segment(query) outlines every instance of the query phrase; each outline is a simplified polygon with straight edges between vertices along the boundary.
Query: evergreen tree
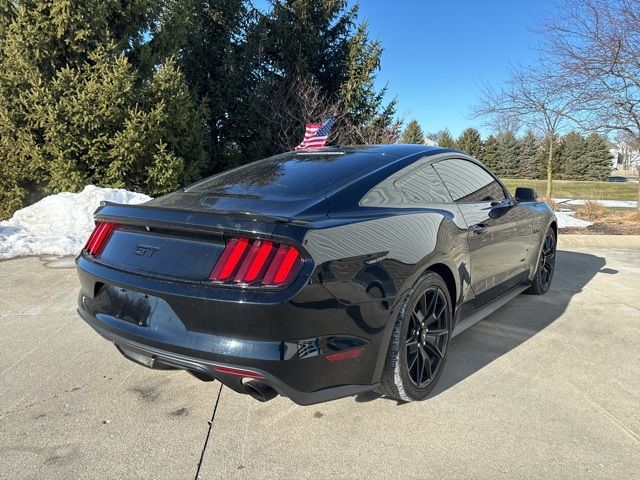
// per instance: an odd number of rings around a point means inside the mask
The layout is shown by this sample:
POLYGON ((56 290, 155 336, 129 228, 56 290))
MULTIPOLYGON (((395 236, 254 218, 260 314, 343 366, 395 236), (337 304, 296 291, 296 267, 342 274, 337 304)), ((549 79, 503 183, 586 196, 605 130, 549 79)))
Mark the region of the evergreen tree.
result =
MULTIPOLYGON (((606 138, 594 133, 585 138, 579 132, 569 132, 556 141, 556 159, 553 172, 556 178, 568 180, 604 180, 610 175, 612 167, 608 142, 606 138)), ((546 142, 542 141, 542 153, 539 157, 543 162, 546 157, 546 142)))
POLYGON ((558 150, 556 160, 554 167, 554 173, 556 178, 577 180, 584 179, 585 175, 585 155, 587 151, 587 146, 584 138, 578 132, 571 132, 562 136, 558 145, 558 150))
POLYGON ((499 147, 497 139, 494 135, 489 135, 485 141, 483 145, 482 153, 479 158, 484 164, 492 170, 497 173, 499 166, 499 147))
POLYGON ((75 1, 58 0, 22 5, 13 14, 7 26, 2 28, 4 40, 0 46, 0 193, 0 216, 6 216, 21 205, 27 192, 38 191, 44 193, 66 190, 78 190, 88 183, 147 190, 151 195, 166 192, 193 178, 202 166, 202 114, 191 98, 181 73, 170 59, 155 68, 152 76, 146 78, 129 58, 152 13, 138 22, 129 14, 132 7, 144 9, 153 2, 128 2, 91 0, 75 1))
POLYGON ((424 133, 417 120, 413 118, 407 125, 403 133, 402 138, 402 143, 415 144, 424 144, 424 133))
POLYGON ((498 147, 498 159, 496 172, 498 175, 510 178, 514 178, 518 175, 519 143, 513 132, 507 131, 502 133, 497 137, 498 147))
POLYGON ((483 145, 482 141, 481 136, 478 130, 474 128, 466 128, 459 137, 456 142, 456 148, 463 151, 478 159, 482 152, 483 145))
POLYGON ((612 168, 612 160, 607 139, 601 135, 592 132, 586 139, 586 152, 584 158, 584 168, 582 171, 582 175, 585 180, 594 180, 603 181, 611 174, 612 168))
MULTIPOLYGON (((385 105, 386 87, 381 89, 375 87, 376 74, 380 67, 382 47, 378 40, 370 41, 366 22, 357 24, 358 4, 349 7, 346 0, 319 0, 315 2, 304 0, 272 0, 270 11, 251 28, 250 39, 260 39, 252 44, 258 49, 260 62, 257 67, 259 83, 259 95, 264 106, 284 88, 293 87, 303 79, 311 78, 317 85, 323 99, 336 104, 337 121, 332 130, 332 137, 341 144, 378 143, 393 140, 398 125, 395 121, 395 99, 385 105)), ((303 130, 299 114, 283 118, 271 115, 272 106, 262 116, 267 125, 260 125, 260 134, 269 136, 274 131, 296 132, 296 138, 301 138, 303 130)), ((265 153, 278 152, 278 146, 272 143, 265 153)), ((317 117, 314 121, 324 120, 317 117)))
POLYGON ((540 178, 539 157, 540 144, 538 139, 532 131, 528 131, 520 141, 520 145, 518 157, 518 178, 535 179, 540 178))
POLYGON ((456 143, 454 139, 448 129, 444 129, 439 132, 438 143, 439 146, 445 148, 456 148, 456 143))
POLYGON ((178 61, 188 84, 195 97, 207 105, 206 134, 205 140, 208 152, 207 172, 216 171, 253 159, 262 154, 269 140, 269 132, 262 129, 262 121, 256 121, 256 111, 261 102, 257 91, 261 88, 260 50, 263 39, 257 29, 258 15, 250 9, 245 0, 221 0, 214 2, 206 0, 175 0, 174 4, 164 20, 164 27, 155 37, 156 43, 162 44, 174 42, 179 49, 178 61))
MULTIPOLYGON (((335 137, 338 142, 344 144, 373 143, 394 143, 398 138, 402 121, 395 119, 396 109, 396 102, 395 98, 387 104, 384 99, 388 90, 386 86, 381 89, 375 87, 376 74, 379 69, 383 49, 379 40, 371 41, 368 34, 368 24, 363 21, 357 28, 355 32, 347 42, 347 71, 346 78, 340 86, 338 98, 340 119, 335 127, 336 131, 335 137)), ((351 11, 357 16, 357 6, 351 11)))

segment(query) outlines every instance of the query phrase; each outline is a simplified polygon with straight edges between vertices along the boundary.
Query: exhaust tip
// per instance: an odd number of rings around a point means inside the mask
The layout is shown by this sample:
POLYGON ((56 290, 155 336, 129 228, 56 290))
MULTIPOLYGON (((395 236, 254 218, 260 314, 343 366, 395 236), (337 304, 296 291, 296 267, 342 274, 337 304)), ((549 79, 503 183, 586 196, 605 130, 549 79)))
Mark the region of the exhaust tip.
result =
POLYGON ((251 380, 243 384, 245 392, 251 396, 255 399, 261 402, 266 402, 275 398, 278 394, 273 388, 266 384, 262 382, 255 380, 251 380))

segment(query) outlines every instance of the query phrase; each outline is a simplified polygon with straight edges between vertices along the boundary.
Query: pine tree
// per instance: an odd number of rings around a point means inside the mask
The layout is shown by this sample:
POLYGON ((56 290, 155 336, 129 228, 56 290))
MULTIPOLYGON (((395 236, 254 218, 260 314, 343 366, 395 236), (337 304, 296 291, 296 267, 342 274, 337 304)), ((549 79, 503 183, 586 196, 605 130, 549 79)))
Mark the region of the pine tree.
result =
POLYGON ((561 137, 558 147, 558 151, 554 168, 554 172, 559 179, 582 180, 586 178, 585 163, 585 156, 587 152, 587 145, 583 136, 576 132, 570 132, 561 137))
POLYGON ((584 166, 583 175, 585 180, 594 180, 603 181, 611 174, 612 168, 612 160, 607 139, 601 135, 592 132, 586 139, 586 152, 584 158, 584 166))
POLYGON ((439 146, 445 148, 456 148, 456 143, 454 139, 448 129, 444 129, 439 132, 438 143, 439 146))
POLYGON ((497 139, 494 135, 489 135, 485 141, 483 145, 482 153, 479 158, 484 164, 492 170, 497 173, 499 166, 499 147, 497 139))
MULTIPOLYGON (((370 41, 367 22, 357 24, 358 5, 350 6, 346 0, 320 0, 313 2, 305 0, 272 0, 271 10, 250 28, 249 37, 250 43, 257 48, 259 63, 256 67, 258 74, 258 102, 251 107, 263 109, 264 124, 260 125, 260 135, 267 138, 277 131, 294 132, 298 142, 302 134, 301 112, 284 118, 272 115, 273 107, 268 101, 284 88, 293 87, 303 80, 311 79, 317 86, 324 99, 335 104, 337 120, 332 131, 331 138, 341 144, 374 143, 384 143, 396 140, 399 126, 395 118, 395 100, 385 104, 386 86, 379 90, 375 85, 376 74, 380 67, 382 47, 378 40, 370 41)), ((278 146, 272 143, 267 149, 268 154, 278 151, 278 146)), ((324 120, 316 117, 314 121, 324 120)))
MULTIPOLYGON (((364 22, 357 26, 356 30, 347 41, 347 70, 346 79, 342 82, 337 99, 339 103, 339 112, 342 119, 337 122, 335 138, 339 143, 346 144, 373 143, 394 143, 398 138, 402 122, 396 119, 396 99, 392 99, 389 103, 385 103, 387 88, 377 89, 375 85, 376 74, 379 69, 383 50, 380 40, 370 41, 368 31, 368 24, 364 22)), ((357 5, 349 12, 355 17, 358 11, 357 5)))
POLYGON ((402 138, 402 143, 415 144, 424 144, 424 133, 420 125, 416 119, 412 119, 407 125, 403 133, 402 138))
POLYGON ((519 143, 513 132, 507 131, 502 133, 497 137, 498 147, 498 160, 496 172, 498 175, 510 178, 515 178, 518 173, 519 143))
POLYGON ((540 142, 532 131, 528 131, 520 141, 520 146, 518 158, 518 178, 535 179, 540 178, 539 159, 540 142))
POLYGON ((58 0, 23 5, 13 13, 9 22, 0 32, 4 37, 0 50, 0 215, 5 217, 21 205, 28 192, 47 192, 79 189, 89 182, 101 185, 143 189, 153 194, 163 193, 194 177, 202 162, 202 114, 191 98, 181 73, 171 60, 155 67, 152 77, 145 77, 136 64, 138 40, 153 14, 150 1, 115 2, 58 0), (171 180, 156 175, 152 185, 148 173, 160 162, 178 170, 170 173, 171 180), (129 9, 146 12, 139 20, 129 9))
POLYGON ((255 155, 249 154, 252 149, 264 150, 270 132, 261 131, 262 121, 256 121, 256 111, 261 102, 257 91, 262 88, 259 51, 265 38, 257 29, 257 14, 252 12, 244 0, 221 0, 214 2, 206 0, 173 0, 174 4, 168 16, 163 20, 164 27, 155 37, 156 42, 162 44, 174 42, 178 48, 177 61, 194 96, 207 106, 206 129, 206 144, 208 152, 207 170, 211 172, 220 170, 244 161, 255 159, 255 155))
POLYGON ((463 151, 478 159, 482 152, 483 145, 480 133, 477 129, 473 128, 466 128, 459 137, 456 142, 456 148, 463 151))

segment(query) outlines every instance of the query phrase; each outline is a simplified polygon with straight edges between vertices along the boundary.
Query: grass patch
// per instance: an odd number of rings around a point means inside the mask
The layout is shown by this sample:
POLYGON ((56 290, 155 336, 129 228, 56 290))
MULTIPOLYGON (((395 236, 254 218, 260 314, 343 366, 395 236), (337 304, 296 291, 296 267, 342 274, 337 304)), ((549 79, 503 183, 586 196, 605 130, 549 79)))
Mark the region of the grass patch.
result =
MULTIPOLYGON (((552 191, 552 197, 557 198, 586 199, 595 198, 607 200, 638 200, 638 183, 625 183, 586 181, 557 180, 553 182, 552 191)), ((533 188, 537 191, 539 195, 544 196, 546 192, 546 180, 516 179, 501 179, 512 194, 518 186, 533 188)))

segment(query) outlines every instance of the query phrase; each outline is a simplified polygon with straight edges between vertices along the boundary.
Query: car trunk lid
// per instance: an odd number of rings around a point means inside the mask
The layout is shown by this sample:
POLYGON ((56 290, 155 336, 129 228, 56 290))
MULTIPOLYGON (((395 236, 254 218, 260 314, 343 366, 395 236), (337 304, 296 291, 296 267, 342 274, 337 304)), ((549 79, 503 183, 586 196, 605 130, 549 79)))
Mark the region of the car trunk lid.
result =
POLYGON ((235 212, 221 212, 217 210, 168 208, 148 205, 122 205, 106 203, 97 210, 95 215, 96 221, 114 224, 100 250, 92 255, 94 260, 102 264, 121 270, 149 276, 195 282, 206 282, 230 237, 247 236, 269 239, 278 224, 289 222, 287 218, 270 216, 265 213, 235 212))

